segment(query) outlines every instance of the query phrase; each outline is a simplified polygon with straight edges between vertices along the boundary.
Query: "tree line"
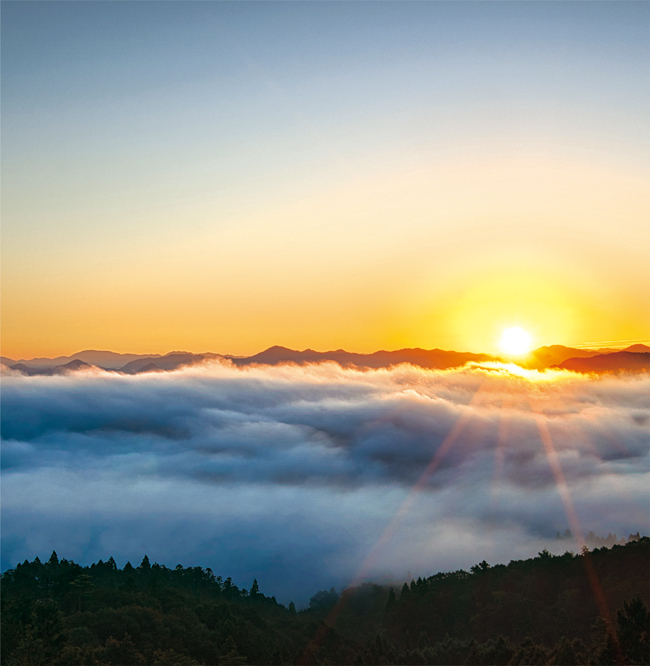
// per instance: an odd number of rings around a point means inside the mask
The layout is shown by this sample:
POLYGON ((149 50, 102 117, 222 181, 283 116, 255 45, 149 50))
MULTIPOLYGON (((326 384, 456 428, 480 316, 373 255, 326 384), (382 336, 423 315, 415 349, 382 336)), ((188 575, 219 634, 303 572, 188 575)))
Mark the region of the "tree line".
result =
POLYGON ((337 593, 333 588, 315 593, 306 609, 298 611, 292 602, 287 607, 261 591, 255 579, 247 590, 205 568, 151 564, 146 554, 139 566, 118 567, 112 557, 85 567, 52 553, 47 561, 29 560, 2 574, 2 663, 8 666, 58 664, 132 665, 141 664, 192 666, 207 664, 650 664, 650 573, 650 538, 640 537, 626 544, 555 556, 544 550, 537 557, 493 566, 484 561, 465 571, 444 572, 391 587, 368 583, 337 593))

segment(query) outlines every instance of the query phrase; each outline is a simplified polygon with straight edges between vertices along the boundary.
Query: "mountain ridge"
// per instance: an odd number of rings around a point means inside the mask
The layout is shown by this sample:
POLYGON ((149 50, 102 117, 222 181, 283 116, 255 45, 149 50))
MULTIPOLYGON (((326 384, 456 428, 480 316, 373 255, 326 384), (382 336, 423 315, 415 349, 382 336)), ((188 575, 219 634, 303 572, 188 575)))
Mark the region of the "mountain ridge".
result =
POLYGON ((650 353, 621 351, 617 352, 599 355, 587 358, 570 358, 557 365, 552 367, 584 373, 595 373, 599 374, 625 372, 650 372, 650 353))
MULTIPOLYGON (((304 364, 330 362, 349 368, 372 369, 386 368, 405 363, 428 369, 449 369, 462 366, 470 362, 511 362, 510 358, 490 354, 439 349, 405 348, 394 350, 380 350, 369 353, 350 352, 343 349, 320 352, 312 349, 296 350, 279 345, 274 345, 258 353, 244 357, 211 352, 197 353, 182 351, 173 351, 163 355, 159 354, 137 355, 95 350, 84 350, 67 357, 43 358, 15 361, 6 357, 0 358, 3 364, 25 375, 56 375, 93 367, 108 371, 126 374, 167 371, 212 360, 222 359, 238 367, 253 365, 304 364)), ((639 343, 622 350, 585 350, 558 345, 543 346, 533 350, 524 357, 514 360, 520 367, 542 371, 551 368, 587 373, 628 372, 650 372, 650 347, 639 343)))

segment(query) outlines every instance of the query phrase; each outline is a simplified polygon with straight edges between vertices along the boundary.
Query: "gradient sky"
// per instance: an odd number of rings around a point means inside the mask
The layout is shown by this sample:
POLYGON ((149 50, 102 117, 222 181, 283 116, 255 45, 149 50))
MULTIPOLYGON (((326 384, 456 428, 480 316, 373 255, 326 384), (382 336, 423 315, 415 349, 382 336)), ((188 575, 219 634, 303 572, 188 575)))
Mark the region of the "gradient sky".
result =
POLYGON ((532 333, 534 345, 648 338, 650 334, 650 10, 649 2, 416 2, 410 3, 2 2, 2 353, 13 358, 67 354, 86 348, 163 353, 174 349, 249 354, 271 345, 364 351, 411 346, 496 351, 502 328, 519 325, 532 333))

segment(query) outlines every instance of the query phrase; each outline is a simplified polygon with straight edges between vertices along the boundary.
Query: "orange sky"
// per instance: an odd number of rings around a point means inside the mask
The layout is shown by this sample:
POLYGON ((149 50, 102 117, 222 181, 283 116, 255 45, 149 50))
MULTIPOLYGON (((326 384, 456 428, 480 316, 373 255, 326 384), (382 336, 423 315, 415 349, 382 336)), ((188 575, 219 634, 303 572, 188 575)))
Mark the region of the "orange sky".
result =
POLYGON ((145 234, 132 234, 128 240, 105 237, 103 247, 95 250, 84 238, 73 239, 64 249, 52 253, 47 242, 32 241, 29 262, 18 252, 3 261, 3 354, 13 358, 70 353, 86 348, 162 353, 174 349, 249 354, 276 343, 297 348, 344 348, 361 351, 412 346, 495 351, 503 328, 519 325, 531 333, 534 345, 648 337, 647 245, 632 241, 646 236, 644 224, 650 217, 646 183, 635 175, 596 169, 592 165, 547 160, 531 163, 500 159, 367 175, 297 200, 270 205, 265 202, 232 220, 227 229, 210 227, 210 210, 195 211, 196 229, 191 233, 171 224, 165 236, 148 239, 145 234))
MULTIPOLYGON (((459 8, 449 11, 443 32, 457 35, 450 43, 414 37, 420 24, 436 31, 444 7, 426 3, 384 20, 378 5, 349 33, 337 34, 339 8, 320 7, 331 22, 304 42, 292 31, 282 39, 270 31, 228 52, 228 68, 210 70, 203 56, 220 46, 201 34, 201 21, 183 27, 160 23, 159 30, 189 41, 178 56, 195 78, 176 73, 159 44, 126 40, 127 23, 105 42, 93 39, 93 12, 122 12, 120 8, 68 9, 81 18, 60 20, 58 36, 50 30, 57 8, 3 15, 3 37, 8 55, 3 62, 2 354, 15 359, 66 354, 89 348, 141 353, 164 353, 174 349, 249 355, 272 345, 358 351, 415 347, 497 352, 502 329, 519 325, 531 334, 534 346, 650 338, 650 182, 647 69, 638 65, 649 47, 630 6, 600 16, 598 7, 573 7, 571 16, 550 18, 544 33, 534 13, 569 9, 534 6, 511 43, 498 40, 514 9, 503 4, 491 30, 459 8), (395 30, 394 56, 369 60, 354 49, 373 48, 375 30, 395 30), (349 58, 343 65, 326 37, 336 38, 349 58), (579 40, 564 31, 573 20, 579 40), (55 13, 37 26, 38 12, 55 13), (37 36, 51 45, 40 52, 37 36)), ((237 23, 248 36, 248 18, 242 14, 237 23)), ((220 12, 217 5, 187 12, 220 12)))

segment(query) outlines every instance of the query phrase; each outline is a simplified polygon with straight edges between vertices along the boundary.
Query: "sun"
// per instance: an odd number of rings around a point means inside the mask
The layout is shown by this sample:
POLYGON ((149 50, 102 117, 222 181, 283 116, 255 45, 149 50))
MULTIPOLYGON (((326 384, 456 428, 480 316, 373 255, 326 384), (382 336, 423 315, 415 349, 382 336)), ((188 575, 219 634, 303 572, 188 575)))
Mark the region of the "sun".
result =
POLYGON ((504 330, 500 345, 502 350, 509 355, 522 355, 530 351, 531 347, 531 336, 525 331, 518 327, 513 327, 504 330))

